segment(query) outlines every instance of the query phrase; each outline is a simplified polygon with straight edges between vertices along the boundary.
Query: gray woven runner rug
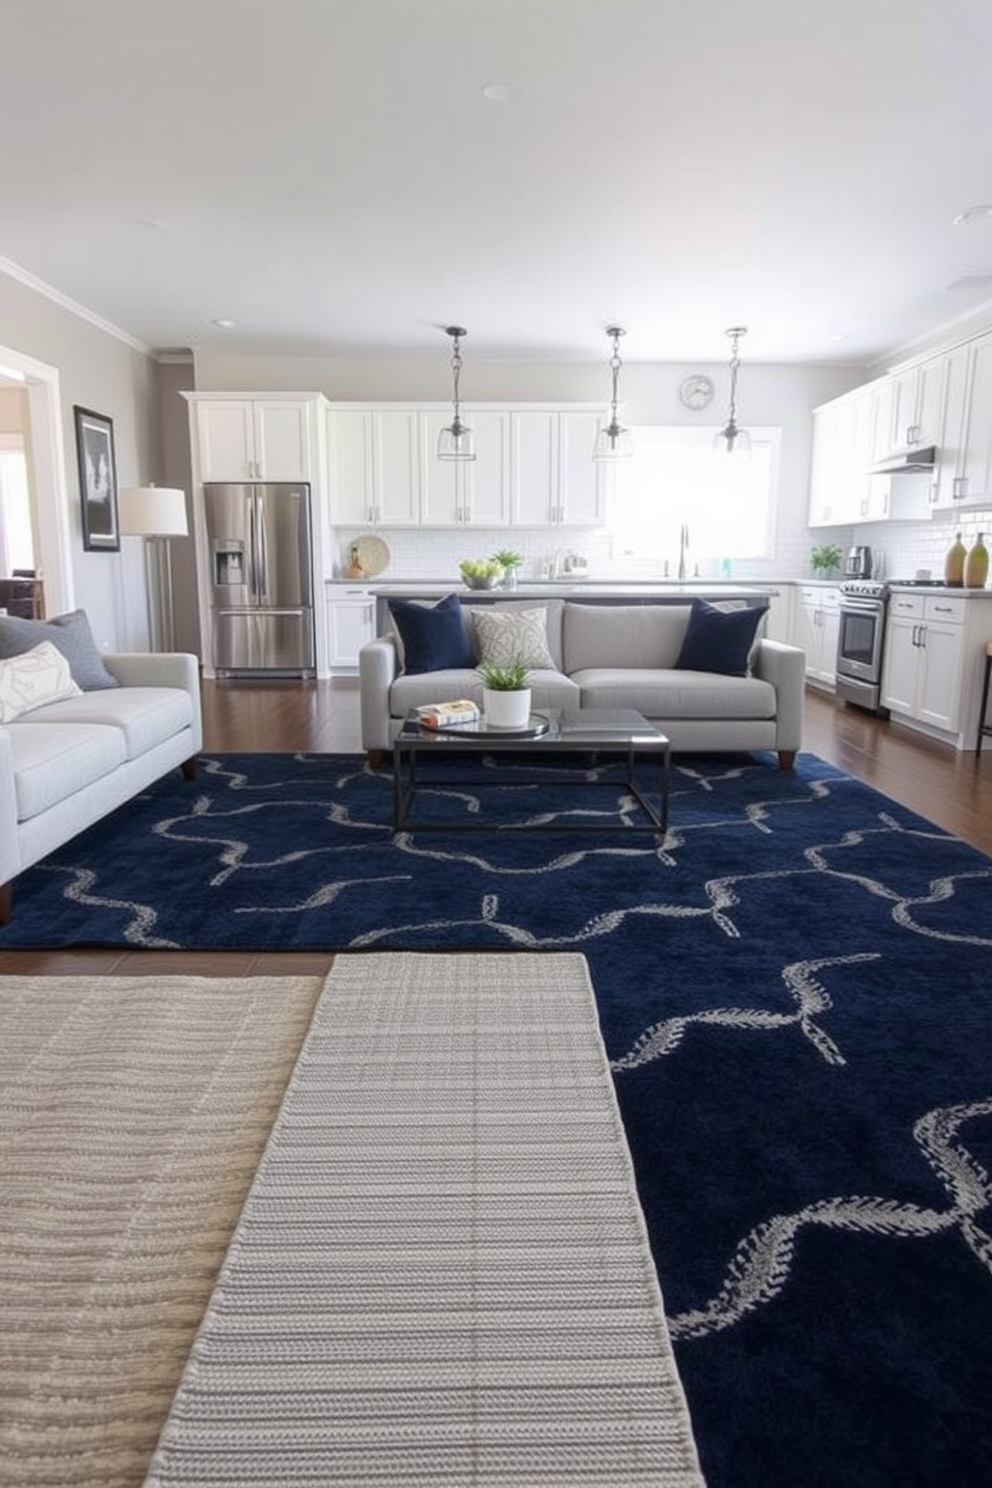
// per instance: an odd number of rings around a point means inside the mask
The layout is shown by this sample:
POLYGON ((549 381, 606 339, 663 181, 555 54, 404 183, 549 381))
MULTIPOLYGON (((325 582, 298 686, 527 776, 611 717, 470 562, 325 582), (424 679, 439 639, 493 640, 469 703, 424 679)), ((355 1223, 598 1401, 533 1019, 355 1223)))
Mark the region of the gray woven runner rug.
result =
POLYGON ((349 1485, 514 1488, 575 1488, 580 1485, 698 1488, 701 1478, 583 956, 429 954, 339 955, 328 979, 152 1462, 148 1485, 349 1485))

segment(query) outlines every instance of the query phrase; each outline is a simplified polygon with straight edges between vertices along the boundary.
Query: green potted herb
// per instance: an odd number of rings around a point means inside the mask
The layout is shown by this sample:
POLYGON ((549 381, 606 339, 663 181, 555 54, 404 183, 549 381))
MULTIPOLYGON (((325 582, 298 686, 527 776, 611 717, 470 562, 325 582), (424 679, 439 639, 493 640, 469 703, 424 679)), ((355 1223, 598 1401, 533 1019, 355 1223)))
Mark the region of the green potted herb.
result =
POLYGON ((481 662, 477 670, 483 682, 483 701, 485 718, 488 725, 494 728, 522 728, 529 722, 531 708, 531 691, 528 669, 518 658, 504 666, 489 662, 481 662))
POLYGON ((826 544, 812 548, 811 556, 811 564, 814 574, 829 577, 836 573, 840 565, 842 557, 842 549, 835 545, 826 544))
POLYGON ((498 563, 504 571, 503 588, 512 589, 516 587, 517 579, 517 569, 522 566, 524 560, 523 555, 513 550, 507 549, 500 549, 491 556, 491 561, 498 563))

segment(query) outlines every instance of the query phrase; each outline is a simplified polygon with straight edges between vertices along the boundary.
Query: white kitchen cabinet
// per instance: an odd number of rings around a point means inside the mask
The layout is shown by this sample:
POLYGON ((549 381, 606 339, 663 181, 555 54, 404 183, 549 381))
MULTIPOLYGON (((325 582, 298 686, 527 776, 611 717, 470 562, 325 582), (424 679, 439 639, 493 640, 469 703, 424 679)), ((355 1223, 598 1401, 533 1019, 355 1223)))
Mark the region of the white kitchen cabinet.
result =
POLYGON ((360 648, 373 639, 375 634, 375 600, 364 586, 328 585, 326 591, 328 642, 328 664, 331 671, 357 671, 360 648))
POLYGON ((614 475, 611 464, 592 460, 592 453, 603 415, 598 411, 531 409, 510 412, 510 478, 512 523, 524 527, 595 526, 604 524, 614 475))
POLYGON ((199 476, 202 481, 311 481, 314 467, 312 440, 314 399, 226 399, 197 400, 195 404, 199 476))
POLYGON ((337 526, 418 526, 420 519, 421 493, 419 416, 413 409, 336 408, 327 411, 328 482, 330 521, 337 526))
POLYGON ((506 412, 462 408, 462 419, 473 431, 477 459, 473 461, 442 461, 436 455, 438 434, 451 420, 451 410, 420 413, 421 483, 421 521, 423 525, 506 527, 510 521, 509 416, 506 412))
POLYGON ((967 342, 963 409, 959 437, 955 438, 955 427, 952 421, 956 408, 949 408, 944 444, 939 453, 940 468, 936 484, 935 499, 939 507, 955 510, 992 507, 992 332, 967 342))
POLYGON ((893 713, 904 715, 930 727, 950 733, 958 731, 965 655, 966 600, 952 596, 923 596, 896 592, 890 598, 886 633, 881 702, 893 713))
POLYGON ((836 659, 840 620, 840 590, 830 586, 809 585, 801 586, 797 598, 795 621, 795 644, 805 652, 806 659, 805 672, 809 680, 833 687, 836 681, 836 659))

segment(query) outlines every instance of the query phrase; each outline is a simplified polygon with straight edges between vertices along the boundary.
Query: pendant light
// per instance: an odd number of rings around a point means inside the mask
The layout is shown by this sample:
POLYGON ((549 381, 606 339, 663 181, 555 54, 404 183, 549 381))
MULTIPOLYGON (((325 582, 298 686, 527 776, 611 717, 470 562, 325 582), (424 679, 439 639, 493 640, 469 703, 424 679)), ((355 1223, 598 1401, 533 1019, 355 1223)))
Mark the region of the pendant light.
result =
POLYGON ((466 462, 476 460, 473 431, 462 423, 460 415, 460 399, 459 390, 462 361, 460 350, 460 341, 467 333, 463 327, 449 326, 445 328, 447 335, 452 338, 453 348, 452 362, 453 384, 453 418, 451 423, 439 432, 436 457, 441 460, 466 462))
POLYGON ((618 326, 609 326, 606 333, 613 340, 613 350, 610 362, 612 377, 611 415, 609 424, 599 430, 594 444, 593 459, 597 461, 613 461, 632 457, 633 449, 631 431, 619 425, 617 414, 619 376, 621 365, 619 353, 619 340, 626 332, 618 326))
POLYGON ((748 432, 738 426, 736 416, 737 383, 740 364, 738 349, 740 338, 746 334, 748 327, 738 326, 727 329, 725 333, 732 340, 732 354, 730 364, 730 403, 727 423, 714 437, 714 450, 719 453, 736 454, 741 458, 750 455, 751 441, 748 432))

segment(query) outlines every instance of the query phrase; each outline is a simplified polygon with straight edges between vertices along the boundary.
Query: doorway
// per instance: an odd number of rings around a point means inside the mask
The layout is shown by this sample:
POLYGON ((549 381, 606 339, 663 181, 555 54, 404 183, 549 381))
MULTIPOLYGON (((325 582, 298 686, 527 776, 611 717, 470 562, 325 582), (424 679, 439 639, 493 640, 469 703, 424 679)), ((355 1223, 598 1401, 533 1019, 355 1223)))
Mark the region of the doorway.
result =
POLYGON ((27 427, 22 430, 23 450, 28 485, 34 504, 32 530, 33 564, 44 578, 48 613, 66 613, 74 607, 75 589, 70 558, 70 541, 59 371, 12 348, 0 346, 0 377, 8 385, 24 388, 27 427))

